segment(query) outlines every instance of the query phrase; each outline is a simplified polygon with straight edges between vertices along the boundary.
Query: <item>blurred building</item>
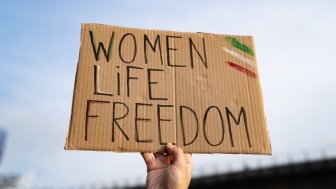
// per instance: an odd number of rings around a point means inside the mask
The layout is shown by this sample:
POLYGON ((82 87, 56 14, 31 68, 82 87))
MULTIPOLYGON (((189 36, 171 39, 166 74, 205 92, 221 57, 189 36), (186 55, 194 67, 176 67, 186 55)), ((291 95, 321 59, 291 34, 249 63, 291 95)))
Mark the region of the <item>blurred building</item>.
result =
MULTIPOLYGON (((254 189, 314 189, 318 188, 322 189, 332 189, 336 188, 336 158, 324 158, 326 159, 312 160, 296 163, 291 163, 280 165, 276 165, 264 168, 250 169, 246 168, 242 171, 204 176, 192 179, 189 189, 202 189, 206 188, 211 189, 247 189, 245 188, 254 189)), ((145 189, 145 186, 134 186, 132 187, 114 187, 114 189, 118 188, 127 189, 145 189)))
POLYGON ((20 176, 19 175, 9 174, 5 174, 7 175, 0 174, 0 189, 12 189, 17 188, 17 184, 20 178, 20 176))
POLYGON ((4 152, 6 137, 7 134, 5 130, 1 128, 0 129, 0 165, 1 163, 1 162, 4 152))
POLYGON ((208 188, 215 189, 223 188, 232 189, 241 189, 245 188, 254 189, 317 189, 315 188, 331 189, 336 188, 336 159, 322 159, 324 160, 312 161, 308 161, 299 163, 276 166, 265 168, 261 168, 253 170, 246 170, 239 172, 214 175, 205 177, 201 177, 193 179, 189 188, 194 189, 208 188))
MULTIPOLYGON (((18 181, 20 177, 19 175, 11 174, 4 174, 0 172, 0 189, 15 188, 18 181)), ((5 144, 7 135, 7 133, 4 129, 0 128, 0 164, 1 164, 3 157, 5 148, 5 144)))

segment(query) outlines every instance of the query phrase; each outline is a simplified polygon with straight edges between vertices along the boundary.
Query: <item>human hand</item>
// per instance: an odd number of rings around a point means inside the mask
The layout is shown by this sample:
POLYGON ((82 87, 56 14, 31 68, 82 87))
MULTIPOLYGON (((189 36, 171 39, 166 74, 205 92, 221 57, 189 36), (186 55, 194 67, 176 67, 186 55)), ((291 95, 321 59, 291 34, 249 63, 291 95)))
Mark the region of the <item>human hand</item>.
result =
POLYGON ((147 189, 187 189, 190 183, 191 178, 192 166, 192 161, 191 154, 184 154, 182 149, 173 145, 169 143, 165 148, 167 154, 165 155, 162 153, 141 153, 142 156, 147 166, 147 178, 146 183, 147 189))

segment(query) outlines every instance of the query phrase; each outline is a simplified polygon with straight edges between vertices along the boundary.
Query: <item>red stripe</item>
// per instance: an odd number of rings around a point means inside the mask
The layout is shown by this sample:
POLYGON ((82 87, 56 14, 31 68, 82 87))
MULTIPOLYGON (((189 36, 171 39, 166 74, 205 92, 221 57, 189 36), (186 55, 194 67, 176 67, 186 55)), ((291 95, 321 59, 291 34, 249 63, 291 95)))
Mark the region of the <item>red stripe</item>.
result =
POLYGON ((232 62, 225 62, 229 64, 229 66, 239 71, 244 73, 248 76, 252 78, 257 78, 257 75, 253 72, 239 65, 232 62))

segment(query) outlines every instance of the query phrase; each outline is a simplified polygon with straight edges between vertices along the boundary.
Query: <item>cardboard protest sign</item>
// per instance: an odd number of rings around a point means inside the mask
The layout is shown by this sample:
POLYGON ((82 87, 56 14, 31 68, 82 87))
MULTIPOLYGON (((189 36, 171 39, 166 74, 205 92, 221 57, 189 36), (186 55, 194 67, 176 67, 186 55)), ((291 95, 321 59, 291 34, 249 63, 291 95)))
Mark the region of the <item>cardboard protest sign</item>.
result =
POLYGON ((169 142, 183 148, 185 152, 200 153, 232 153, 271 154, 271 150, 265 118, 262 96, 252 36, 244 36, 222 35, 203 33, 191 33, 138 29, 95 24, 83 24, 81 31, 81 43, 73 99, 71 118, 65 149, 76 150, 121 151, 147 151, 156 152, 164 145, 169 142))

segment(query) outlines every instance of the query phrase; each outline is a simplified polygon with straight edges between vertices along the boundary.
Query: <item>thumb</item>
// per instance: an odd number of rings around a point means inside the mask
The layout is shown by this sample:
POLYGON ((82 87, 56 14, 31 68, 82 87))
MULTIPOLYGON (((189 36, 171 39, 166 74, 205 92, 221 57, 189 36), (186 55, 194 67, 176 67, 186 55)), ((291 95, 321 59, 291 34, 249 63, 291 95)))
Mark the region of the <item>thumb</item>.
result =
POLYGON ((170 143, 168 143, 166 147, 166 150, 169 156, 170 154, 173 157, 172 162, 173 164, 178 165, 183 165, 185 159, 184 157, 183 150, 181 148, 174 146, 170 143))

